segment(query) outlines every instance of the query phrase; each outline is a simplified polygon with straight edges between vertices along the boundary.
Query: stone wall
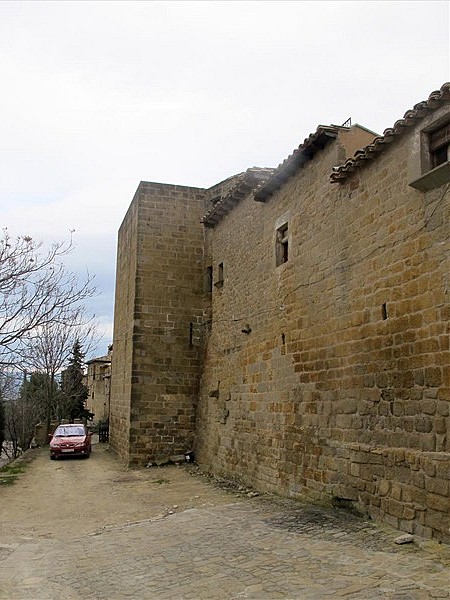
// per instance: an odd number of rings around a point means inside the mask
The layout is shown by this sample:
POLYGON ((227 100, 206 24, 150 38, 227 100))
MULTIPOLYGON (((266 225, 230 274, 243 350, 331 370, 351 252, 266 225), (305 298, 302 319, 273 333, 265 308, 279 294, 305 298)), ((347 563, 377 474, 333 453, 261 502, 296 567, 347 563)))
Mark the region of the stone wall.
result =
POLYGON ((142 182, 119 234, 118 264, 113 363, 113 380, 111 406, 111 443, 114 450, 129 464, 144 464, 161 458, 191 450, 193 446, 195 405, 200 367, 199 338, 203 316, 202 306, 203 284, 203 231, 200 221, 206 209, 205 191, 197 188, 142 182))
POLYGON ((191 450, 194 443, 198 463, 215 474, 232 477, 263 491, 353 506, 402 530, 450 542, 450 302, 450 203, 448 161, 423 178, 424 169, 430 169, 430 149, 423 148, 431 129, 449 122, 448 106, 435 95, 433 101, 413 112, 376 157, 363 152, 365 163, 342 176, 334 167, 344 162, 359 143, 370 144, 372 133, 321 126, 276 172, 263 193, 254 195, 246 185, 255 177, 272 177, 265 169, 250 169, 207 190, 141 182, 119 233, 111 410, 111 446, 127 464, 145 464, 191 450), (330 174, 338 173, 340 183, 330 183, 330 174))
POLYGON ((235 477, 262 489, 294 497, 302 495, 343 503, 351 502, 368 513, 404 530, 449 541, 450 489, 450 422, 449 283, 450 271, 449 222, 450 200, 447 186, 424 193, 410 187, 411 164, 417 157, 416 140, 425 121, 398 138, 380 155, 340 184, 331 184, 328 177, 342 152, 339 141, 331 142, 264 203, 255 202, 251 194, 222 219, 209 234, 205 255, 211 258, 215 274, 223 264, 224 285, 213 289, 211 333, 207 341, 197 417, 197 460, 214 473, 235 477), (277 230, 288 224, 288 261, 276 266, 277 230))
POLYGON ((106 356, 88 361, 87 371, 85 377, 85 384, 88 389, 88 396, 86 400, 86 408, 95 415, 92 420, 93 424, 109 419, 110 399, 111 369, 111 356, 106 356))
POLYGON ((134 350, 134 336, 137 266, 138 228, 139 204, 143 185, 141 182, 119 230, 118 238, 114 316, 114 332, 112 366, 110 420, 110 443, 111 447, 125 463, 128 463, 130 452, 130 425, 132 390, 132 377, 134 350))

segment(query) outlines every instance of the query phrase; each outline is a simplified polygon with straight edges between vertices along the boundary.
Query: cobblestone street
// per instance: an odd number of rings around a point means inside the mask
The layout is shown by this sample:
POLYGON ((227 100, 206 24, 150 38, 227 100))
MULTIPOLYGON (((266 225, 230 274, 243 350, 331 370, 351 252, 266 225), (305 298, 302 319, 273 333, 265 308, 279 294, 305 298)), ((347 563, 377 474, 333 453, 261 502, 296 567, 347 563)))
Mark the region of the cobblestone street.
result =
POLYGON ((124 598, 143 599, 318 599, 329 598, 368 599, 381 598, 409 600, 450 597, 450 547, 421 540, 403 546, 393 543, 400 533, 344 512, 319 508, 266 496, 250 497, 243 491, 223 489, 203 478, 191 475, 187 468, 167 467, 125 471, 105 447, 97 445, 90 460, 50 461, 42 449, 14 485, 0 487, 0 598, 43 600, 81 598, 117 600, 124 598))

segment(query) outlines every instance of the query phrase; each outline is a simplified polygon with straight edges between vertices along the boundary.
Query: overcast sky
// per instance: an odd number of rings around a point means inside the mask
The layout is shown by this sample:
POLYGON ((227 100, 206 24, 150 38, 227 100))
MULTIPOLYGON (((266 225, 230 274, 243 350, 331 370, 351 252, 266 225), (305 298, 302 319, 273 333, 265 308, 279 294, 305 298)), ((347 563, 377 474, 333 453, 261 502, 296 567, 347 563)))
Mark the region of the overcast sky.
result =
POLYGON ((0 194, 1 224, 14 233, 25 233, 43 241, 67 239, 74 228, 76 248, 69 262, 70 269, 93 274, 102 293, 92 304, 105 333, 103 353, 112 336, 114 281, 117 230, 140 180, 207 187, 251 166, 275 167, 320 124, 341 124, 349 118, 379 133, 450 78, 449 2, 88 2, 12 2, 0 1, 0 194))

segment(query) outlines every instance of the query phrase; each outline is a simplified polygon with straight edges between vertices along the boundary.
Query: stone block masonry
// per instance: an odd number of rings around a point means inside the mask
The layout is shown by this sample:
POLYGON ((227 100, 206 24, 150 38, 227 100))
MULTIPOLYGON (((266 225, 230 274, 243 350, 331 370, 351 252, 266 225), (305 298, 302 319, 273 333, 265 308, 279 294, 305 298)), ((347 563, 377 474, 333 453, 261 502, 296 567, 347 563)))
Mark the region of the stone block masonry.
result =
POLYGON ((445 143, 450 117, 450 84, 407 113, 382 139, 361 128, 320 127, 275 171, 254 168, 209 190, 141 183, 119 234, 111 420, 111 445, 128 464, 149 462, 160 455, 174 455, 195 448, 196 459, 213 474, 235 478, 259 490, 353 506, 404 531, 450 542, 450 184, 441 146, 435 154, 429 140, 445 143), (349 157, 361 140, 367 147, 349 157))
MULTIPOLYGON (((326 145, 261 203, 249 195, 218 222, 208 240, 214 268, 222 263, 225 275, 222 288, 213 290, 211 334, 208 339, 197 416, 197 459, 217 474, 236 477, 264 491, 349 504, 404 531, 450 541, 450 385, 449 354, 450 195, 448 184, 424 193, 410 186, 409 170, 415 159, 416 140, 437 115, 432 115, 389 146, 381 155, 338 185, 329 184, 329 175, 342 153, 340 137, 326 145), (277 262, 277 236, 280 229, 287 233, 288 256, 285 262, 277 262)), ((449 113, 448 103, 438 117, 449 113)))
POLYGON ((127 464, 140 464, 157 459, 162 455, 181 453, 193 448, 195 404, 197 395, 200 363, 199 347, 193 343, 193 326, 202 320, 203 268, 203 233, 200 221, 205 209, 205 191, 197 188, 141 182, 119 233, 114 336, 113 379, 111 405, 111 446, 127 464))

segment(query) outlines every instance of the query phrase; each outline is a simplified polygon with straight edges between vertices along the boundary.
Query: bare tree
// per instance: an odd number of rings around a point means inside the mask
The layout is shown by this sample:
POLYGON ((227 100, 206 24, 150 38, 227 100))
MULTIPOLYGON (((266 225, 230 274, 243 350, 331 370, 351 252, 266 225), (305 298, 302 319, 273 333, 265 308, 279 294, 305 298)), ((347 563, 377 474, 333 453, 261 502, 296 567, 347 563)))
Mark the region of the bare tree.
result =
POLYGON ((18 399, 18 391, 20 383, 21 374, 11 367, 7 368, 3 367, 0 373, 0 395, 2 406, 3 427, 2 436, 2 448, 3 452, 9 459, 14 458, 20 454, 21 448, 20 432, 22 429, 21 420, 17 409, 18 399), (12 432, 14 441, 12 440, 11 433, 12 432))
MULTIPOLYGON (((16 385, 13 390, 9 393, 4 403, 5 411, 5 436, 8 443, 6 453, 11 458, 16 458, 23 451, 30 447, 31 442, 35 434, 35 425, 45 418, 45 400, 47 396, 47 392, 48 384, 46 374, 34 373, 28 378, 26 373, 22 374, 23 380, 20 388, 16 385)), ((55 381, 55 395, 57 392, 57 385, 55 381)), ((21 377, 18 373, 16 377, 21 377)))
POLYGON ((0 235, 0 399, 3 403, 5 433, 18 446, 27 447, 30 439, 30 433, 41 418, 43 408, 48 429, 51 417, 58 413, 57 373, 63 368, 76 338, 84 339, 88 347, 96 335, 90 318, 85 313, 84 302, 97 293, 89 275, 80 283, 77 275, 68 271, 63 263, 64 259, 73 249, 72 237, 68 242, 54 243, 48 247, 28 236, 12 237, 5 228, 0 235), (13 380, 27 371, 43 374, 42 384, 45 389, 45 401, 19 393, 18 386, 14 387, 13 380))
POLYGON ((80 284, 76 275, 67 271, 62 259, 73 250, 72 238, 66 243, 54 243, 46 251, 42 244, 27 236, 12 238, 5 228, 0 239, 0 365, 14 364, 16 355, 23 340, 35 339, 39 334, 39 329, 53 323, 63 323, 68 309, 81 305, 83 301, 95 295, 96 291, 89 276, 80 284))
POLYGON ((8 399, 11 397, 11 391, 13 388, 13 374, 10 369, 3 367, 0 371, 0 460, 2 453, 5 449, 3 445, 5 440, 6 430, 6 407, 8 399))
POLYGON ((58 393, 55 385, 61 372, 68 363, 74 343, 78 341, 86 353, 96 347, 99 338, 96 326, 86 314, 84 308, 78 307, 69 307, 60 312, 58 320, 38 326, 33 337, 23 339, 21 345, 21 352, 20 365, 23 370, 44 374, 46 383, 44 400, 47 429, 49 428, 52 417, 60 420, 67 417, 70 411, 70 407, 66 406, 67 400, 63 394, 58 393))

